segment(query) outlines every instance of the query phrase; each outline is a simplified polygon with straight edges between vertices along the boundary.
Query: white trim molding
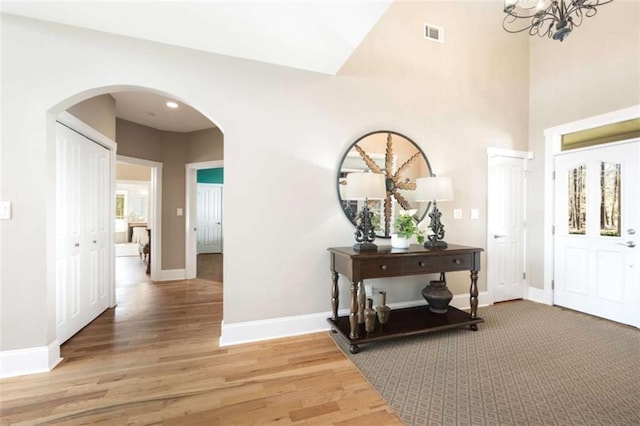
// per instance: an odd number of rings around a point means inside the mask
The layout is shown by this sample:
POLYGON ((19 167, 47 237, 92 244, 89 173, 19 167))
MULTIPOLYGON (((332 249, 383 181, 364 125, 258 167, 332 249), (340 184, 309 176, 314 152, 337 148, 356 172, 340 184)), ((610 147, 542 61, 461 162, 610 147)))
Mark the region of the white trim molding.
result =
POLYGON ((26 375, 51 371, 62 359, 60 356, 60 342, 56 339, 47 346, 4 351, 0 352, 0 378, 5 378, 26 375))
POLYGON ((534 159, 534 153, 531 151, 520 151, 508 149, 489 147, 487 147, 486 150, 488 156, 499 156, 517 158, 526 159, 530 159, 528 160, 534 159))
MULTIPOLYGON (((278 318, 229 324, 222 323, 219 343, 220 347, 228 346, 307 334, 329 331, 330 327, 326 319, 332 316, 330 311, 312 314, 278 318)), ((459 309, 470 309, 470 295, 462 294, 454 296, 450 304, 459 309)), ((425 301, 421 299, 404 302, 390 304, 391 309, 397 309, 416 306, 425 305, 425 301)), ((488 292, 480 292, 479 297, 479 306, 488 306, 488 292)), ((349 309, 339 310, 339 315, 349 315, 349 309)))
POLYGON ((172 270, 160 270, 159 272, 158 279, 153 281, 170 281, 185 280, 186 278, 185 269, 174 269, 172 270))

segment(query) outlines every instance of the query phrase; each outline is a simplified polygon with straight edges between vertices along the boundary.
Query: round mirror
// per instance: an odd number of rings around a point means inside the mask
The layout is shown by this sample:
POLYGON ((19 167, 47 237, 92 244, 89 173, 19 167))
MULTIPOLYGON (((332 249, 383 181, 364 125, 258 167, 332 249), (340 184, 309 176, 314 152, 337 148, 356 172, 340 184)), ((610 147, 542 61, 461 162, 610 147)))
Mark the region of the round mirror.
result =
POLYGON ((399 133, 392 131, 377 131, 366 134, 354 142, 347 150, 342 159, 338 175, 338 196, 343 211, 349 220, 355 225, 357 214, 363 206, 365 201, 346 199, 346 176, 350 173, 359 173, 370 172, 385 175, 386 198, 382 200, 367 200, 368 205, 373 214, 372 222, 375 228, 377 237, 390 237, 393 232, 393 222, 400 211, 416 209, 415 218, 421 221, 426 214, 429 203, 415 201, 416 178, 432 176, 431 167, 425 154, 411 139, 399 133))

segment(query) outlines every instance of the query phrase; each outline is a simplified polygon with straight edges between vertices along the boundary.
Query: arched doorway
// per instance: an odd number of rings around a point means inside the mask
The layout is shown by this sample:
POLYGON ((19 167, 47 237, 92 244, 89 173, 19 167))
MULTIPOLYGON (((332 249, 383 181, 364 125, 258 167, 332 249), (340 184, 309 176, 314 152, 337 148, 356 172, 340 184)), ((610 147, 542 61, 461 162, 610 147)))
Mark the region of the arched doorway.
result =
MULTIPOLYGON (((181 106, 188 107, 187 103, 183 103, 178 97, 159 91, 138 87, 121 86, 95 89, 69 98, 50 110, 49 117, 54 123, 66 117, 67 121, 73 119, 68 111, 73 111, 85 120, 75 118, 81 122, 86 122, 108 130, 109 126, 100 123, 94 118, 99 115, 103 119, 112 113, 113 123, 113 140, 119 145, 111 147, 111 163, 115 162, 115 156, 122 154, 128 158, 160 165, 155 167, 152 182, 154 204, 151 215, 151 245, 152 259, 151 278, 155 281, 186 279, 184 250, 175 250, 175 242, 180 240, 180 230, 185 240, 184 209, 184 191, 180 195, 178 187, 185 191, 184 178, 185 165, 191 157, 188 149, 179 145, 180 140, 189 144, 188 132, 180 132, 175 129, 161 129, 153 127, 147 122, 141 123, 127 120, 127 118, 142 122, 130 111, 122 115, 115 109, 106 113, 88 105, 86 115, 76 109, 78 105, 90 103, 92 99, 111 95, 117 101, 123 92, 127 94, 124 100, 134 97, 137 93, 147 101, 151 96, 161 100, 174 100, 181 106), (150 148, 149 140, 156 136, 161 143, 156 147, 150 148), (163 249, 163 236, 169 237, 172 244, 165 244, 163 249)), ((112 249, 107 272, 111 297, 109 307, 115 306, 114 257, 112 249)), ((196 158, 201 159, 203 155, 202 133, 194 143, 198 148, 196 158)), ((60 253, 56 243, 48 252, 48 259, 56 259, 60 253)), ((51 307, 53 311, 49 316, 59 318, 60 302, 51 307)), ((108 212, 112 225, 115 221, 115 210, 112 206, 108 212)), ((94 129, 94 133, 88 130, 90 138, 99 139, 100 131, 94 129)), ((115 198, 114 176, 112 176, 111 199, 115 198)), ((53 292, 57 292, 57 277, 53 277, 53 292)), ((115 231, 113 225, 110 229, 112 248, 115 231)), ((213 128, 218 128, 211 120, 202 115, 213 128)), ((53 163, 54 176, 59 164, 53 163)), ((151 117, 151 111, 142 111, 151 117)))

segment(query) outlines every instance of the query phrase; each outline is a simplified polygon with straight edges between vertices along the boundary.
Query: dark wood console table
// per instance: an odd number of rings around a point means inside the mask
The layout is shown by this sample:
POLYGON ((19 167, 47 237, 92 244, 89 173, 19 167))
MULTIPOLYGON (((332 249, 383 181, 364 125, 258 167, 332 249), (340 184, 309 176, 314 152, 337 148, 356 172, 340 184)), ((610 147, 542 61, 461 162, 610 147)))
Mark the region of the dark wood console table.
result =
POLYGON ((332 279, 332 318, 327 318, 333 330, 343 335, 350 344, 350 352, 356 354, 359 350, 358 344, 396 337, 433 332, 468 325, 473 331, 477 331, 477 324, 485 321, 477 316, 478 296, 477 280, 478 272, 481 268, 480 259, 481 248, 452 245, 445 249, 426 249, 419 245, 413 245, 408 249, 394 249, 389 246, 379 246, 377 252, 356 252, 350 247, 329 248, 332 279), (466 270, 470 272, 470 314, 450 306, 445 314, 432 313, 426 305, 401 309, 395 309, 391 311, 389 322, 383 326, 377 323, 375 331, 367 333, 364 328, 364 324, 358 322, 358 312, 361 307, 358 302, 358 291, 361 282, 365 279, 397 277, 466 270), (340 273, 351 281, 351 300, 349 316, 338 317, 339 294, 338 279, 340 273))

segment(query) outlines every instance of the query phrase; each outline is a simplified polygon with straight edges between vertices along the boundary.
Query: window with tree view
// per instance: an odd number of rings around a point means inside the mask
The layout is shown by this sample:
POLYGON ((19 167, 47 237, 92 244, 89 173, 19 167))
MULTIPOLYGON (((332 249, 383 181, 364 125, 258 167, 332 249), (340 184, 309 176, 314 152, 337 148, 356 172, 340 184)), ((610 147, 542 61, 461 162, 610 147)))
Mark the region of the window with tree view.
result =
POLYGON ((587 167, 583 164, 569 171, 568 181, 569 185, 568 210, 568 228, 569 234, 585 235, 586 231, 586 177, 587 167))
POLYGON ((600 235, 617 237, 621 236, 620 229, 620 210, 621 166, 619 163, 600 162, 600 187, 601 191, 600 210, 600 235))

